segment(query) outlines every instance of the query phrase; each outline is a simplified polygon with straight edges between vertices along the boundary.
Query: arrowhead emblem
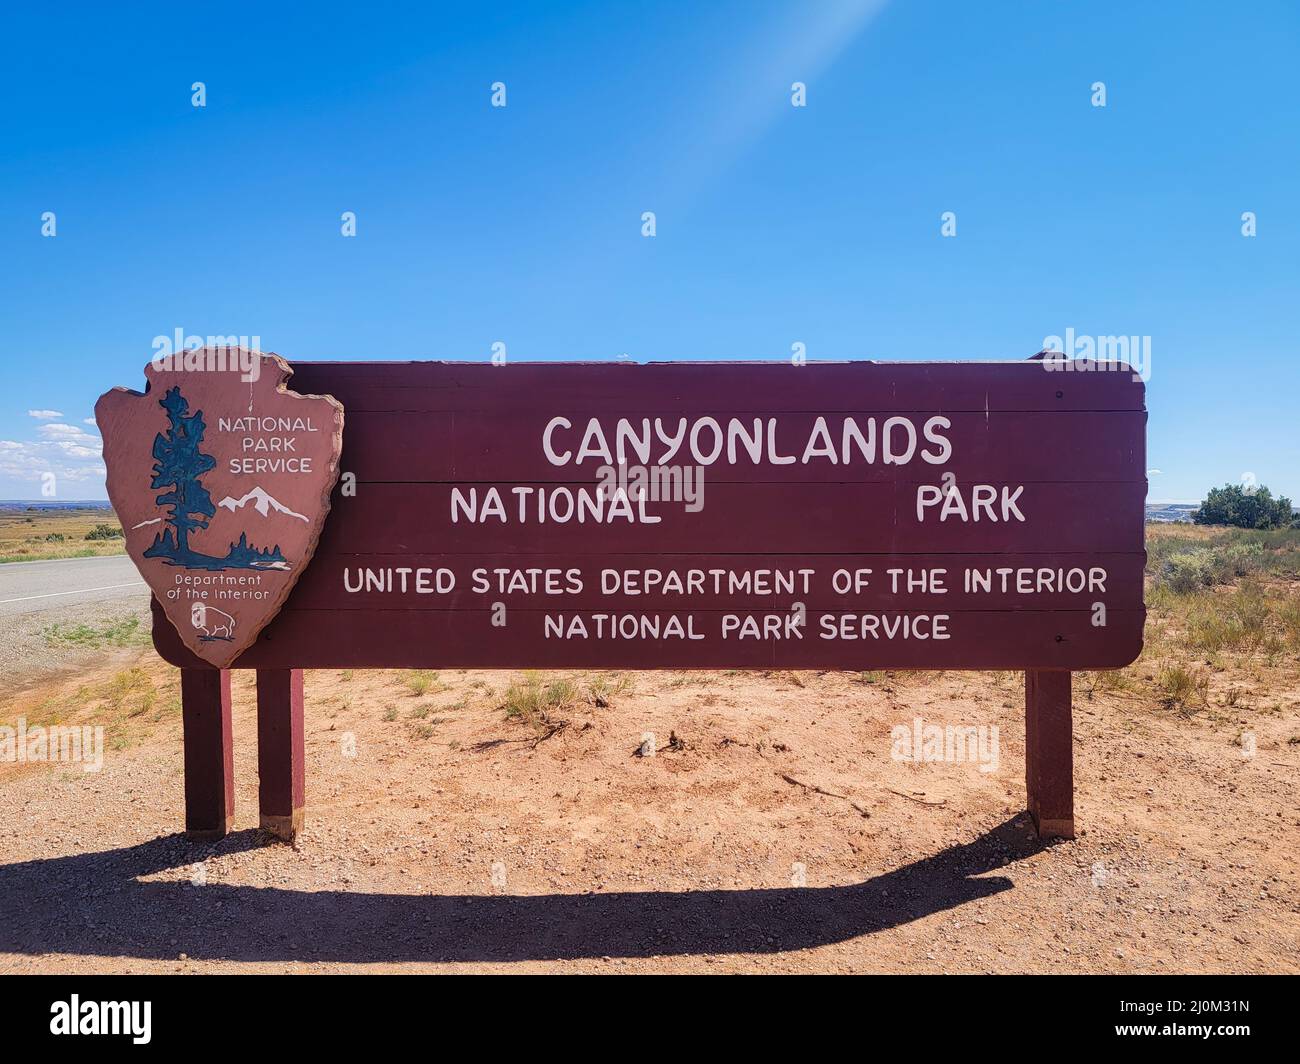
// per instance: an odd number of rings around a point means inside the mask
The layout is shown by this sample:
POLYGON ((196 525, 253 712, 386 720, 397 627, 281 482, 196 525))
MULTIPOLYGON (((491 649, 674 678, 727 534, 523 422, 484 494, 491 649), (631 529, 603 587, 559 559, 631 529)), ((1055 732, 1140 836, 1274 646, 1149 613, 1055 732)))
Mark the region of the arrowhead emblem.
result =
POLYGON ((125 532, 126 549, 186 646, 208 664, 228 668, 278 612, 315 551, 338 477, 344 409, 333 397, 296 394, 285 385, 293 370, 279 356, 233 348, 201 348, 155 359, 144 371, 149 385, 143 394, 118 387, 102 396, 94 409, 103 440, 108 494, 125 532))

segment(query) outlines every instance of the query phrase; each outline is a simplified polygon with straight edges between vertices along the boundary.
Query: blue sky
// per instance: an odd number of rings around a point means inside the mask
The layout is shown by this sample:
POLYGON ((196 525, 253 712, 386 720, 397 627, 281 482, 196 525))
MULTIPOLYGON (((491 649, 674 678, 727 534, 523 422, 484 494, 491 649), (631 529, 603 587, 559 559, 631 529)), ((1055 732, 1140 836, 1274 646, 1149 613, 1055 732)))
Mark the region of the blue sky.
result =
POLYGON ((0 64, 0 315, 6 334, 0 406, 0 498, 38 498, 42 469, 59 472, 61 499, 104 497, 92 403, 111 385, 139 386, 155 335, 260 335, 263 348, 297 359, 486 358, 501 340, 512 360, 788 358, 795 341, 814 359, 1020 359, 1054 334, 1150 336, 1150 499, 1190 499, 1245 474, 1300 499, 1300 354, 1293 331, 1300 302, 1300 8, 1291 3, 810 2, 502 3, 316 6, 277 13, 268 5, 45 5, 7 10, 0 64), (357 237, 340 236, 341 212, 356 211, 357 237), (807 107, 790 106, 791 82, 807 83, 807 107), (940 236, 942 212, 956 212, 957 236, 940 236), (506 83, 508 107, 490 106, 494 81, 506 83), (1242 212, 1256 212, 1258 236, 1242 237, 1242 212), (192 82, 206 83, 207 107, 191 107, 192 82), (640 235, 645 210, 656 212, 657 236, 640 235), (56 213, 57 236, 40 235, 44 211, 56 213), (1095 81, 1106 83, 1106 107, 1091 105, 1095 81))

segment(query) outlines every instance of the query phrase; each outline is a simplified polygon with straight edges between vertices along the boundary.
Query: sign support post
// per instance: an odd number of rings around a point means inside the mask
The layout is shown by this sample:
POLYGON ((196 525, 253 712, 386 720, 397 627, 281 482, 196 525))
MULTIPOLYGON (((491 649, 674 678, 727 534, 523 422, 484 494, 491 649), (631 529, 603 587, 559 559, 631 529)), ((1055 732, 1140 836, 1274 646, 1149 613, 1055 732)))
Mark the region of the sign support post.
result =
POLYGON ((1071 684, 1072 673, 1065 670, 1030 670, 1025 673, 1026 736, 1026 776, 1027 806, 1040 838, 1074 838, 1071 684))
POLYGON ((303 673, 301 669, 258 669, 256 675, 257 698, 259 798, 260 825, 262 829, 286 841, 292 841, 303 828, 305 793, 305 755, 303 673))
POLYGON ((181 673, 184 756, 185 833, 193 840, 210 840, 222 838, 231 829, 234 813, 232 723, 231 710, 231 676, 228 670, 184 668, 181 673))

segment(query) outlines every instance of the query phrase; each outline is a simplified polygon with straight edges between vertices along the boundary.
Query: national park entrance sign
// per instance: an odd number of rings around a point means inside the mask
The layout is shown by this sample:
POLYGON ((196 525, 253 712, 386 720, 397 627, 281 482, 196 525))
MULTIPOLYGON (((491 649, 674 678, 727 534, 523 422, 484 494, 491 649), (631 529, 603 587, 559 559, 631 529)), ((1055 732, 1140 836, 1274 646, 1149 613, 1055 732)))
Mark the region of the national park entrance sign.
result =
POLYGON ((507 668, 990 669, 1026 671, 1027 797, 1041 834, 1073 834, 1070 670, 1122 667, 1142 649, 1146 416, 1143 384, 1128 368, 1043 358, 1017 363, 646 364, 286 363, 276 357, 225 348, 184 353, 148 366, 146 395, 115 388, 97 404, 110 492, 132 555, 154 594, 154 646, 183 671, 187 828, 195 834, 223 834, 233 814, 229 668, 257 669, 262 825, 285 836, 301 826, 303 799, 302 668, 507 668))

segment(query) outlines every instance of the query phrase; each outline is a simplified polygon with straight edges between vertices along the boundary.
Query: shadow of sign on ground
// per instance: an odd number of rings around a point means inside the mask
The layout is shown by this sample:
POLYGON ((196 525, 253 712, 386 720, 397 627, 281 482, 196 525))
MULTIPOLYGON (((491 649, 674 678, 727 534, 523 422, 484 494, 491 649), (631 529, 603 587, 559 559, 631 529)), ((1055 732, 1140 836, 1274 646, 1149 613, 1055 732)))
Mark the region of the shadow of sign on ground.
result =
MULTIPOLYGON (((299 890, 168 881, 143 882, 141 878, 191 865, 197 855, 182 835, 164 836, 133 847, 0 866, 0 896, 33 901, 0 924, 0 952, 33 956, 51 953, 149 959, 175 959, 182 953, 195 960, 374 963, 393 962, 506 962, 726 954, 770 954, 834 944, 893 928, 1013 889, 1010 878, 990 873, 1041 850, 1031 819, 1022 813, 973 840, 855 884, 831 887, 526 895, 435 895, 299 890)), ((266 837, 252 829, 233 833, 211 848, 208 857, 228 856, 257 848, 266 837)))

